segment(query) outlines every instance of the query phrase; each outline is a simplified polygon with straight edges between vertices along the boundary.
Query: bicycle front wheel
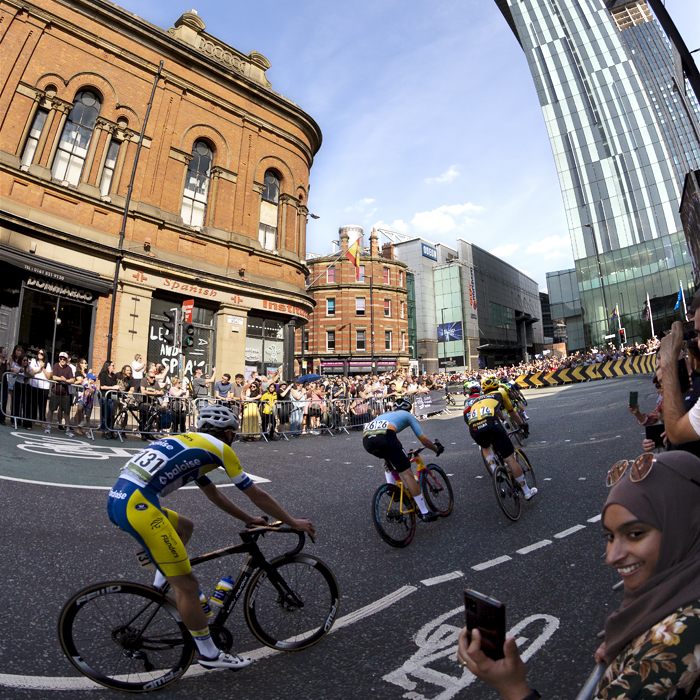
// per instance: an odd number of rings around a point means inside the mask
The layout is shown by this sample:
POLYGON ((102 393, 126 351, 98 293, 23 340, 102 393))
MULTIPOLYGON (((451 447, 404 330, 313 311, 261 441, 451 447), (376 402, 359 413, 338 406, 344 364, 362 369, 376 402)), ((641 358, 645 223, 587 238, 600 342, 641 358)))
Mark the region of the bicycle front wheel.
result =
POLYGON ((449 480, 443 469, 435 464, 429 464, 421 471, 420 482, 420 487, 428 507, 442 517, 446 517, 452 512, 454 500, 453 499, 453 491, 449 480))
POLYGON ((76 593, 63 607, 58 622, 58 632, 61 645, 67 657, 80 672, 94 681, 109 688, 132 692, 146 692, 162 688, 179 679, 192 662, 195 646, 173 603, 162 594, 149 586, 114 581, 92 585, 76 593))
POLYGON ((517 521, 520 516, 521 512, 520 491, 510 473, 504 466, 498 466, 495 470, 493 476, 493 480, 496 497, 499 505, 506 516, 513 521, 517 521))
POLYGON ((522 469, 528 486, 531 490, 537 484, 534 471, 527 456, 522 450, 515 450, 514 456, 518 464, 522 469))
MULTIPOLYGON (((411 541, 415 533, 416 518, 413 503, 405 500, 404 504, 411 512, 401 512, 400 502, 401 498, 401 490, 399 486, 388 484, 382 484, 375 493, 372 506, 372 516, 375 527, 381 538, 388 544, 394 547, 401 548, 406 547, 411 541)), ((407 490, 404 490, 404 499, 408 498, 407 490)))
POLYGON ((321 560, 309 555, 298 554, 291 556, 282 556, 270 562, 269 568, 259 569, 254 575, 246 591, 245 604, 246 621, 253 634, 264 644, 272 648, 287 651, 297 651, 317 643, 331 628, 338 614, 339 606, 339 591, 337 582, 332 572, 321 560))

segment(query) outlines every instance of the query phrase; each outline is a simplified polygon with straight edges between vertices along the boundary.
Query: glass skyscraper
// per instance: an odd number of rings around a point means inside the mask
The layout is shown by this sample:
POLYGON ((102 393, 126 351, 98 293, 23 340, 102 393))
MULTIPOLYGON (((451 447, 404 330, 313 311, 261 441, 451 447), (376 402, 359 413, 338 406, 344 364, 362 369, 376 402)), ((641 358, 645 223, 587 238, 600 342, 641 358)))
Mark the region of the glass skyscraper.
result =
POLYGON ((570 338, 583 338, 583 347, 601 343, 605 335, 616 332, 617 324, 609 319, 617 304, 629 340, 643 340, 649 334, 641 313, 648 292, 654 317, 661 324, 680 317, 672 311, 681 284, 692 295, 692 276, 684 235, 678 212, 685 170, 700 167, 698 101, 686 84, 678 87, 673 53, 667 39, 644 0, 495 0, 523 49, 531 70, 547 127, 562 190, 572 245, 582 315, 566 319, 570 338))

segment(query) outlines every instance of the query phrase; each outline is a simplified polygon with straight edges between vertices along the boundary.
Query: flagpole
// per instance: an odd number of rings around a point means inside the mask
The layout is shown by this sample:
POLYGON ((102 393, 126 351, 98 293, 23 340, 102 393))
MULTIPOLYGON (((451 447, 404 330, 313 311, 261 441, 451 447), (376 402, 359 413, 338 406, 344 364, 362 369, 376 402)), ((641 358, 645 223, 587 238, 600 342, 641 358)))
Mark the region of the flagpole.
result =
POLYGON ((649 318, 651 325, 651 334, 652 338, 655 336, 653 320, 649 296, 647 291, 646 298, 647 296, 647 306, 649 318))
MULTIPOLYGON (((311 287, 316 281, 326 273, 327 268, 324 268, 322 272, 307 285, 307 289, 311 287)), ((332 265, 345 255, 342 251, 335 259, 328 263, 328 267, 332 265)))
POLYGON ((620 316, 619 311, 618 305, 616 302, 616 314, 618 322, 618 334, 620 341, 620 349, 622 349, 623 344, 622 333, 622 329, 620 316))
POLYGON ((687 308, 685 300, 684 292, 683 287, 681 281, 681 292, 683 305, 684 317, 684 319, 683 317, 684 323, 687 317, 687 308))

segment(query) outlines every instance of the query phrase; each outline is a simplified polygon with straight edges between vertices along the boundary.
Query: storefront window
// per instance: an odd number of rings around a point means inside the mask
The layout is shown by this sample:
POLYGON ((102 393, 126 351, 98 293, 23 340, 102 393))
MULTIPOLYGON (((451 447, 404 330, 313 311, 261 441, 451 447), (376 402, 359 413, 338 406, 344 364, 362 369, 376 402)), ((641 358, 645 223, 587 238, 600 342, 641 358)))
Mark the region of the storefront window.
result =
POLYGON ((284 324, 282 320, 249 316, 247 326, 247 334, 245 358, 246 374, 250 375, 251 371, 256 371, 260 374, 269 376, 275 373, 283 364, 284 356, 283 346, 284 332, 284 324))

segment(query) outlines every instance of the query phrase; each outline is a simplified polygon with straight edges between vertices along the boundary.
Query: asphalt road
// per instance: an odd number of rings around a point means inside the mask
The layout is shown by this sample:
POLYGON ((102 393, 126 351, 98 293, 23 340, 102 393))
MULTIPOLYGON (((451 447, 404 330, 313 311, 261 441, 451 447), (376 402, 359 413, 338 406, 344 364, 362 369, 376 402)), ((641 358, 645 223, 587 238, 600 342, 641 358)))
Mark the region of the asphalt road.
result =
MULTIPOLYGON (((419 526, 412 544, 404 550, 389 548, 376 534, 369 514, 372 495, 384 477, 379 463, 363 451, 360 434, 302 438, 289 442, 236 444, 244 468, 292 514, 311 518, 317 526, 318 538, 304 550, 323 559, 333 570, 341 588, 340 626, 317 645, 300 653, 263 656, 253 666, 235 674, 225 671, 195 673, 155 695, 167 699, 310 700, 353 698, 432 700, 495 698, 495 693, 455 663, 456 635, 464 623, 462 592, 468 586, 506 602, 508 623, 528 659, 529 681, 546 698, 573 699, 593 667, 597 633, 622 596, 611 589, 617 578, 604 562, 604 542, 598 516, 606 496, 604 475, 613 462, 640 454, 643 431, 627 411, 628 392, 637 390, 642 410, 652 409, 656 393, 648 376, 635 376, 559 388, 528 391, 531 437, 524 447, 535 468, 540 494, 524 506, 520 521, 511 524, 499 509, 475 445, 470 440, 461 414, 423 422, 427 436, 441 439, 448 451, 436 460, 450 476, 456 499, 451 517, 419 526)), ((65 658, 57 640, 56 623, 60 608, 72 593, 88 584, 109 580, 151 581, 135 562, 136 543, 109 523, 105 508, 107 491, 130 452, 142 448, 141 441, 122 446, 111 441, 74 439, 0 427, 0 552, 3 565, 0 575, 0 699, 69 697, 75 700, 118 697, 119 693, 88 684, 65 658)), ((237 527, 194 489, 168 496, 165 505, 192 518, 197 526, 188 550, 192 556, 237 542, 237 527)), ((219 576, 236 573, 239 559, 229 558, 203 565, 197 571, 203 589, 210 594, 219 576)), ((246 626, 241 609, 228 620, 239 653, 261 649, 246 626)), ((284 542, 268 536, 262 547, 270 557, 284 550, 284 542)), ((226 493, 239 502, 246 497, 230 487, 226 493)), ((403 433, 404 444, 410 447, 414 437, 403 433)))

